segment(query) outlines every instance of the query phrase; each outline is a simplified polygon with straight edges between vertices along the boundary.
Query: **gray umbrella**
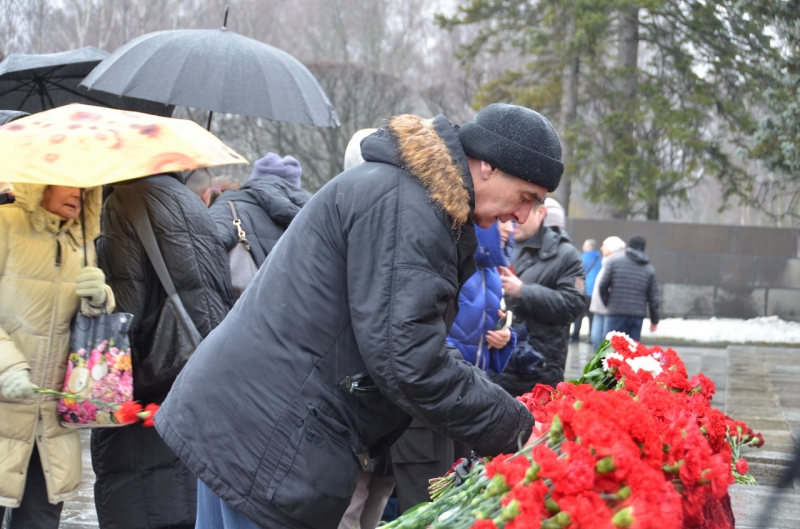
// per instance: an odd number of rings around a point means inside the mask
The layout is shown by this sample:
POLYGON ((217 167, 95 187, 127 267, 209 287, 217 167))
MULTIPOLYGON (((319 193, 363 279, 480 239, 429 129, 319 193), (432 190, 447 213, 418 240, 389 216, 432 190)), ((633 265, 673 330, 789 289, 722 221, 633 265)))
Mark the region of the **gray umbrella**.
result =
POLYGON ((90 92, 85 88, 79 86, 80 81, 101 61, 110 54, 90 46, 64 52, 48 54, 11 54, 0 63, 0 108, 17 110, 33 113, 73 103, 90 104, 128 110, 132 110, 170 117, 174 107, 147 100, 140 100, 103 93, 90 92))
POLYGON ((286 52, 223 28, 210 30, 174 30, 149 33, 127 43, 102 62, 87 76, 82 85, 94 90, 218 112, 265 118, 278 121, 329 127, 340 126, 332 105, 316 79, 303 64, 286 52))

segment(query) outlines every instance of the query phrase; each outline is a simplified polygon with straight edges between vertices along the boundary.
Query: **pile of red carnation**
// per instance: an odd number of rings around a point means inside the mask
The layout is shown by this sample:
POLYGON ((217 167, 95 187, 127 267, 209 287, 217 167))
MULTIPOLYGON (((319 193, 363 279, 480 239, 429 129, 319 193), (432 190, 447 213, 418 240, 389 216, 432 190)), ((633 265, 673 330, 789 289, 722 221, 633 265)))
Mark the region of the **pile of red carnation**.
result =
POLYGON ((436 501, 413 509, 387 527, 506 529, 583 529, 627 527, 638 529, 733 528, 734 522, 727 490, 730 482, 755 483, 740 452, 742 445, 761 446, 764 439, 741 422, 733 420, 709 405, 714 392, 714 383, 702 374, 689 378, 683 363, 672 349, 648 348, 619 333, 611 333, 576 383, 561 383, 555 389, 542 385, 520 398, 533 413, 541 436, 513 455, 502 455, 474 467, 462 485, 442 491, 439 485, 436 501))

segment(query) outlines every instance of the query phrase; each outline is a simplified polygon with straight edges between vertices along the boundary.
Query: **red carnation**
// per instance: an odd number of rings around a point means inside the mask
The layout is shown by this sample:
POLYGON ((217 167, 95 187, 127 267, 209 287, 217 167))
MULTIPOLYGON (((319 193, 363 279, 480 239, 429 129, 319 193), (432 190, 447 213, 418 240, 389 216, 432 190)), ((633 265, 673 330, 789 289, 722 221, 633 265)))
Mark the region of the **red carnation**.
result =
POLYGON ((472 525, 471 529, 498 529, 496 525, 494 524, 493 520, 476 520, 476 522, 472 525))
POLYGON ((158 404, 151 403, 145 406, 145 411, 148 415, 144 419, 143 426, 148 427, 154 427, 154 416, 160 407, 158 404))
POLYGON ((126 424, 136 422, 138 421, 138 413, 142 411, 142 406, 138 403, 134 401, 126 401, 121 404, 114 413, 115 420, 120 424, 126 424))
POLYGON ((749 468, 749 466, 746 460, 742 458, 741 458, 736 461, 735 466, 736 466, 736 470, 739 474, 744 475, 748 474, 749 468))

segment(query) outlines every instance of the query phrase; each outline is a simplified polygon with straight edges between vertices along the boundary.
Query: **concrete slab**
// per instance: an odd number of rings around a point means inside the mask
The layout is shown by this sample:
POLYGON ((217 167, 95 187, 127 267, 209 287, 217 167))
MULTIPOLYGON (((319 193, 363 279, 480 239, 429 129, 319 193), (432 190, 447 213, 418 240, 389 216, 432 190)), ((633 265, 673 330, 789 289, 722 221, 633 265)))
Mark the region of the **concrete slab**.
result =
POLYGON ((732 485, 729 490, 737 529, 797 529, 800 518, 800 494, 796 491, 763 486, 732 485), (770 511, 771 519, 767 525, 760 525, 761 517, 773 496, 778 496, 780 501, 770 511))

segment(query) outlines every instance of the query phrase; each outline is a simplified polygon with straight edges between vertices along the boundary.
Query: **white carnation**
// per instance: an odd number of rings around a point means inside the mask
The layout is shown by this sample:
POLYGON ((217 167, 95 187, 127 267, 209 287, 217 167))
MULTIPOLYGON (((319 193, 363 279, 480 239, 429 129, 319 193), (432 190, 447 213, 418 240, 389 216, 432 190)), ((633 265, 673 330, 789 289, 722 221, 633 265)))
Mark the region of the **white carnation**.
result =
POLYGON ((654 378, 663 372, 663 370, 658 360, 651 356, 644 356, 640 357, 627 359, 626 362, 632 369, 635 372, 642 370, 649 372, 654 378))

